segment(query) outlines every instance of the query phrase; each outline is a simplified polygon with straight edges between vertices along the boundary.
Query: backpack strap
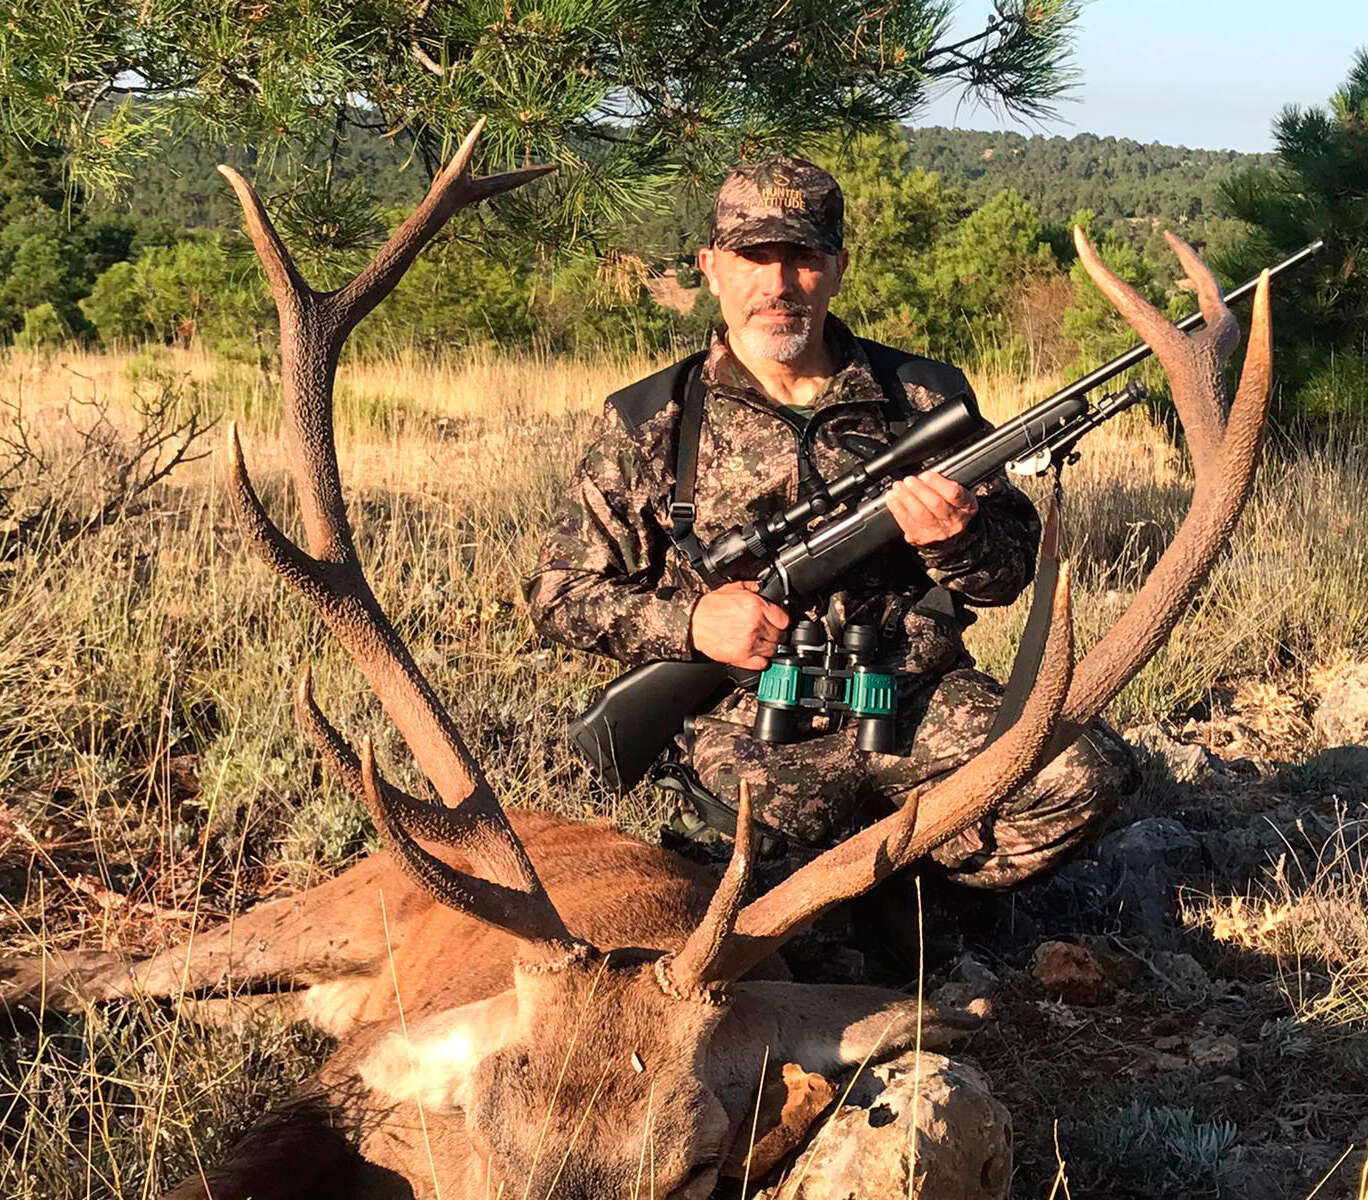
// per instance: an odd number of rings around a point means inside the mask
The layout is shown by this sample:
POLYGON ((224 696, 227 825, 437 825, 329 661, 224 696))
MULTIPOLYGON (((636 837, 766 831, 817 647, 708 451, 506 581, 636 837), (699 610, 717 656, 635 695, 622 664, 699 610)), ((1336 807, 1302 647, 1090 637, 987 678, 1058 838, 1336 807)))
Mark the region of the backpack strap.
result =
MULTIPOLYGON (((610 395, 607 399, 633 433, 673 402, 679 406, 680 416, 676 439, 675 484, 669 509, 671 540, 711 588, 722 582, 706 565, 703 548, 693 528, 696 515, 694 497, 705 394, 701 373, 707 351, 700 351, 610 395)), ((922 386, 949 397, 972 393, 962 372, 952 366, 864 338, 856 338, 885 397, 885 413, 896 435, 920 415, 912 407, 905 392, 908 385, 922 386)))
POLYGON ((702 368, 707 352, 700 351, 609 396, 608 401, 617 411, 630 430, 634 432, 673 402, 679 407, 680 417, 677 429, 674 488, 669 509, 671 540, 710 587, 722 582, 704 562, 704 549, 694 530, 695 510, 694 497, 705 394, 702 378, 702 368))
MULTIPOLYGON (((907 396, 907 386, 921 387, 949 399, 964 395, 977 414, 977 404, 964 373, 952 365, 863 338, 856 338, 866 355, 871 371, 885 396, 887 415, 890 425, 907 424, 922 415, 913 408, 907 396)), ((895 434, 906 430, 894 429, 895 434)))
POLYGON ((678 431, 675 468, 675 484, 669 511, 671 523, 670 536, 676 546, 710 587, 716 587, 721 581, 706 563, 704 549, 694 529, 696 510, 694 499, 705 394, 700 365, 682 374, 681 416, 678 431))
POLYGON ((672 400, 682 404, 687 376, 694 371, 700 371, 706 355, 706 351, 699 351, 609 395, 607 399, 633 434, 637 433, 641 426, 666 408, 672 400))
POLYGON ((858 342, 864 351, 870 366, 870 370, 884 395, 886 412, 890 424, 896 421, 907 422, 913 414, 899 370, 916 361, 917 356, 867 339, 859 338, 858 342))

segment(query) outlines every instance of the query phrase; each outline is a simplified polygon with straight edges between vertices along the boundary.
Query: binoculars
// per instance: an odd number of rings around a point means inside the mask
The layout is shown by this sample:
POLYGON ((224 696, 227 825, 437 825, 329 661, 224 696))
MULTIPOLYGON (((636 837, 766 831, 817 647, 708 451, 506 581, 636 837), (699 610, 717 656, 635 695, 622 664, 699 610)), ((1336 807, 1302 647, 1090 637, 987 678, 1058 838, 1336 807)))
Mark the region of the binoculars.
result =
POLYGON ((861 750, 891 754, 895 748, 896 678, 874 666, 879 634, 874 626, 855 624, 846 627, 838 645, 819 622, 808 620, 798 623, 787 640, 781 644, 757 685, 758 706, 752 734, 759 741, 774 744, 792 743, 798 736, 799 716, 805 711, 833 713, 858 719, 856 745, 861 750))

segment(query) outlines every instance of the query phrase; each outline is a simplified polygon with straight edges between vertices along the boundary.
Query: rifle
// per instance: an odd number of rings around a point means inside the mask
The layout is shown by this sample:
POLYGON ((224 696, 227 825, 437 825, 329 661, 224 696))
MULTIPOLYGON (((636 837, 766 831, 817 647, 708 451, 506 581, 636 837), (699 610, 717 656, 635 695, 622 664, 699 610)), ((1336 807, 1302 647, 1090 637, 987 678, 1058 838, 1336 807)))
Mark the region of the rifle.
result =
MULTIPOLYGON (((982 419, 969 395, 956 396, 922 416, 885 451, 859 465, 787 510, 722 535, 704 549, 704 565, 713 572, 747 558, 761 563, 760 596, 785 605, 819 592, 868 556, 901 538, 901 529, 887 507, 887 489, 896 477, 933 466, 942 475, 970 490, 1007 467, 1019 474, 1043 474, 1076 459, 1076 444, 1086 434, 1148 396, 1138 380, 1091 403, 1087 394, 1148 357, 1153 350, 1142 342, 995 429, 982 419), (809 527, 841 507, 847 511, 809 527)), ((633 669, 616 678, 569 728, 572 744, 619 794, 637 785, 690 716, 710 710, 734 689, 754 685, 760 674, 716 662, 657 661, 633 669)), ((1323 247, 1318 240, 1269 269, 1270 277, 1301 263, 1323 247)), ((1228 303, 1255 290, 1257 276, 1227 294, 1228 303)), ((1202 322, 1200 311, 1176 324, 1184 333, 1202 322)))

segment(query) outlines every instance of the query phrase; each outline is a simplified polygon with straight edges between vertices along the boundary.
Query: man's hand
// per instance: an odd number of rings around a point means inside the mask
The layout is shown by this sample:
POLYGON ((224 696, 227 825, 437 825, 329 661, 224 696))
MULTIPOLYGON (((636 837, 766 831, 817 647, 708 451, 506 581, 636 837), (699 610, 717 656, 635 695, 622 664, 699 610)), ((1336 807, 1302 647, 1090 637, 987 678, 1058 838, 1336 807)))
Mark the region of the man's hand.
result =
POLYGON ((790 617, 784 609, 758 595, 759 585, 757 581, 733 581, 703 595, 695 605, 690 621, 690 638, 695 649, 709 659, 748 670, 764 670, 775 652, 780 636, 790 623, 790 617))
POLYGON ((888 493, 887 506, 897 521, 907 542, 915 548, 942 542, 964 531, 978 510, 977 500, 973 493, 936 472, 928 470, 917 476, 908 476, 894 482, 888 493))

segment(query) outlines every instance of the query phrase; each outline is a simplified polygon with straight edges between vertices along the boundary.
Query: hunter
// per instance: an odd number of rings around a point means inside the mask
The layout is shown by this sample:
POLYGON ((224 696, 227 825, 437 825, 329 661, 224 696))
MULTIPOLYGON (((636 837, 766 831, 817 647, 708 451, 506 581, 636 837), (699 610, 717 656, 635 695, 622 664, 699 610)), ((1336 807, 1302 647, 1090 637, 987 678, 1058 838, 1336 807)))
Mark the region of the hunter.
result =
MULTIPOLYGON (((525 590, 539 631, 553 640, 633 666, 659 659, 707 658, 749 669, 765 668, 790 623, 805 616, 876 626, 881 661, 896 663, 899 700, 894 753, 857 750, 852 721, 832 730, 829 717, 813 716, 796 742, 775 745, 752 737, 756 695, 740 690, 691 724, 680 751, 706 790, 730 798, 746 778, 756 818, 806 850, 828 847, 973 755, 991 726, 1003 688, 975 667, 961 640, 972 607, 1011 604, 1031 580, 1041 524, 1029 499, 1000 476, 970 492, 931 470, 897 481, 889 502, 907 541, 857 568, 806 614, 792 614, 756 594, 754 562, 728 579, 706 578, 695 547, 794 503, 889 443, 895 425, 971 389, 959 368, 860 339, 828 311, 846 269, 842 193, 833 176, 806 160, 784 155, 736 169, 721 185, 698 263, 722 316, 705 352, 610 396, 598 434, 577 472, 525 590)), ((1135 765, 1127 746, 1100 721, 994 814, 942 846, 933 856, 948 880, 977 887, 1003 889, 1062 862, 1136 787, 1135 765)))

